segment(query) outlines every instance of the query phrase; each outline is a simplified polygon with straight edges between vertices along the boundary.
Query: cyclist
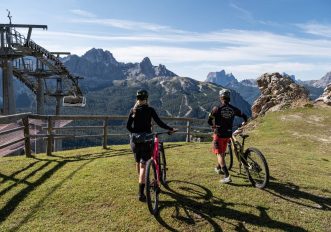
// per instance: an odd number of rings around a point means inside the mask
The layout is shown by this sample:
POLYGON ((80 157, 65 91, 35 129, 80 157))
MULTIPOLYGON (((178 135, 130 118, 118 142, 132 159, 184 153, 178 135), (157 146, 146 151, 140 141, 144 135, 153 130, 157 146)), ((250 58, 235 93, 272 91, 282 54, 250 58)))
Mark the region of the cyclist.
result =
MULTIPOLYGON (((165 124, 158 116, 156 112, 153 108, 148 105, 148 92, 145 90, 138 90, 136 96, 136 102, 134 106, 131 110, 128 118, 127 125, 127 129, 132 133, 141 134, 152 133, 152 127, 151 123, 152 119, 162 128, 169 130, 171 132, 177 130, 165 124)), ((134 142, 130 138, 130 143, 131 147, 136 163, 136 168, 138 173, 139 179, 138 177, 139 186, 138 199, 143 202, 146 201, 146 197, 144 193, 145 183, 145 165, 147 161, 151 158, 152 148, 152 141, 147 141, 140 143, 134 142)))
POLYGON ((247 116, 238 109, 230 104, 230 91, 227 89, 223 89, 219 91, 221 105, 217 107, 213 107, 212 111, 209 115, 208 120, 208 124, 211 125, 214 130, 213 141, 213 153, 217 155, 217 166, 214 170, 221 174, 221 170, 224 174, 224 178, 219 182, 223 183, 227 183, 231 182, 231 178, 227 169, 224 158, 227 145, 232 135, 232 130, 234 118, 236 116, 242 117, 246 124, 247 120, 247 116))

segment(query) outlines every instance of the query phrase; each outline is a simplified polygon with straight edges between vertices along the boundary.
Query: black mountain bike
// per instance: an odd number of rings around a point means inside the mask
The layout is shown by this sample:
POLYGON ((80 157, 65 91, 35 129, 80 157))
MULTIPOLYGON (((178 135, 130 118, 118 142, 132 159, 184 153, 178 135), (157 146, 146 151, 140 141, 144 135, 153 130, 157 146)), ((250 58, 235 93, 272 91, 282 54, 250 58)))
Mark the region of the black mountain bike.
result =
POLYGON ((244 149, 245 139, 249 137, 249 135, 241 133, 243 132, 238 128, 233 134, 228 144, 227 149, 225 156, 225 161, 227 166, 230 171, 233 166, 233 154, 235 155, 238 161, 239 167, 239 171, 240 175, 242 166, 249 180, 253 186, 262 189, 266 187, 269 181, 269 170, 267 162, 262 152, 256 148, 252 147, 247 148, 246 150, 244 149), (241 144, 237 138, 238 135, 241 139, 241 144))

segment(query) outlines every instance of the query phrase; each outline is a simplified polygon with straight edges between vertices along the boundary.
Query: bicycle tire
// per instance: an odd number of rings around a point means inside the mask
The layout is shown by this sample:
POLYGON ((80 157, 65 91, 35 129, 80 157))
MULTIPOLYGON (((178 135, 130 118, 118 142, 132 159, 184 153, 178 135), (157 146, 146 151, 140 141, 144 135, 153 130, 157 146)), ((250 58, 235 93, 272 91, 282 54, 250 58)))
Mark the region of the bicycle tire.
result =
POLYGON ((225 157, 224 157, 226 165, 228 169, 228 170, 232 170, 231 169, 233 165, 233 152, 231 144, 231 143, 230 141, 227 145, 227 149, 225 153, 225 157))
POLYGON ((157 174, 155 165, 154 161, 151 159, 147 162, 146 167, 145 181, 146 187, 146 199, 148 207, 149 210, 152 215, 156 215, 158 212, 158 205, 160 189, 158 183, 157 178, 157 174))
POLYGON ((166 172, 167 170, 166 165, 166 161, 165 152, 162 145, 161 144, 159 151, 159 157, 160 173, 160 179, 163 186, 166 186, 167 185, 166 172))
POLYGON ((247 165, 242 165, 244 166, 249 180, 254 187, 262 189, 266 187, 269 181, 269 170, 267 162, 264 156, 261 151, 256 148, 252 147, 245 149, 244 157, 247 163, 247 165))

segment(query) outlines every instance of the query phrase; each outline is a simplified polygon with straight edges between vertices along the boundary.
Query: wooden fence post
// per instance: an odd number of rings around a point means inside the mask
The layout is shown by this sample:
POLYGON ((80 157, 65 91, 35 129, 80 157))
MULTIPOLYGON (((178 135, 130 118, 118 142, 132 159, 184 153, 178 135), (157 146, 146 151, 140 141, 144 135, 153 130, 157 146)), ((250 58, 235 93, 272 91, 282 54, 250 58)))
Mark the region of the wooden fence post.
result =
POLYGON ((103 149, 107 149, 108 132, 108 119, 106 118, 104 119, 103 132, 103 149))
POLYGON ((26 157, 32 157, 31 152, 30 134, 29 129, 29 120, 27 116, 25 117, 23 117, 22 120, 24 126, 24 130, 25 146, 25 151, 26 157))
POLYGON ((191 124, 189 119, 187 122, 187 127, 186 138, 186 142, 190 142, 191 141, 190 137, 191 131, 191 124))
POLYGON ((52 127, 52 121, 50 115, 48 118, 47 138, 47 155, 50 156, 52 155, 53 143, 52 127))

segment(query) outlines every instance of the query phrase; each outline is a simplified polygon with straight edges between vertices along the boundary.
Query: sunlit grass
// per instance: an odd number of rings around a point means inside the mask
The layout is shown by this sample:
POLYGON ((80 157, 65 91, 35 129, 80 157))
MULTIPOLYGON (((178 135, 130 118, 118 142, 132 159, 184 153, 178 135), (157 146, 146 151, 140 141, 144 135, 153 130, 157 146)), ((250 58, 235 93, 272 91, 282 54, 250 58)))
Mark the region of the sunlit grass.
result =
POLYGON ((160 215, 156 218, 150 215, 146 205, 137 200, 137 175, 135 170, 133 157, 128 146, 111 146, 108 151, 98 147, 54 153, 52 157, 38 155, 34 158, 16 157, 0 158, 0 231, 174 231, 326 231, 330 229, 331 208, 331 164, 330 150, 331 126, 331 110, 326 108, 304 108, 283 112, 271 113, 258 120, 258 124, 247 141, 247 146, 256 146, 264 153, 268 161, 271 175, 270 186, 264 191, 252 187, 244 175, 238 175, 237 161, 231 172, 233 183, 229 185, 221 185, 219 181, 220 177, 214 172, 215 158, 211 153, 210 143, 166 143, 169 189, 164 188, 160 198, 160 215))

